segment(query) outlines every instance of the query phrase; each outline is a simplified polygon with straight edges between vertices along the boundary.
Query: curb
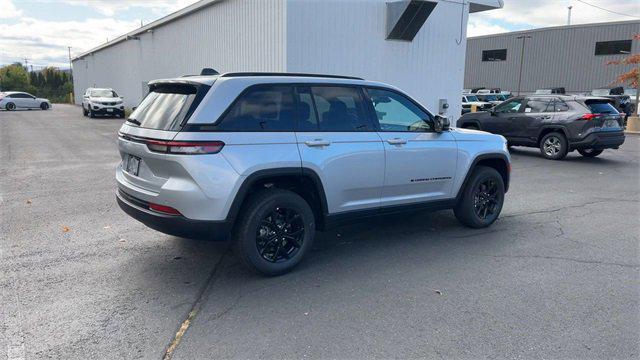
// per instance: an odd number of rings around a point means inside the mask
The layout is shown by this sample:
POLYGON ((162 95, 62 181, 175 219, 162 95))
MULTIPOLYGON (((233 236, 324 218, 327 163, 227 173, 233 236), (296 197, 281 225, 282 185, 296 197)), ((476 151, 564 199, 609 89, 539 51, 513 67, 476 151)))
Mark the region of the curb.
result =
POLYGON ((627 130, 624 131, 625 135, 640 135, 640 131, 625 131, 627 130))

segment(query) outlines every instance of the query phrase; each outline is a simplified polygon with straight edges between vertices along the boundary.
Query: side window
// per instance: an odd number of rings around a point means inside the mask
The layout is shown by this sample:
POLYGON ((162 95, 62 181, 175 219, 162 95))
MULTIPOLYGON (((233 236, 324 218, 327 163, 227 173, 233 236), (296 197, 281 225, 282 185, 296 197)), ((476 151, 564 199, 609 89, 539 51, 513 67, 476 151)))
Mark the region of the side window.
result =
POLYGON ((324 86, 315 86, 311 88, 318 119, 320 131, 350 132, 353 131, 373 131, 372 125, 366 115, 363 102, 358 88, 354 87, 324 86))
POLYGON ((568 111, 569 109, 569 105, 568 107, 567 103, 562 100, 558 99, 556 99, 554 105, 555 103, 555 112, 561 112, 568 111))
POLYGON ((294 119, 292 87, 285 85, 258 85, 243 93, 234 103, 216 128, 225 131, 293 131, 294 125, 294 119))
POLYGON ((527 113, 533 113, 554 112, 553 99, 548 99, 532 98, 527 101, 527 104, 524 111, 527 113))
POLYGON ((369 88, 367 91, 371 100, 381 131, 394 132, 421 132, 430 131, 431 127, 428 121, 430 118, 429 114, 421 109, 409 99, 395 92, 381 89, 375 89, 369 88))
POLYGON ((298 118, 297 131, 317 131, 319 130, 317 117, 311 91, 309 87, 298 87, 298 97, 297 112, 298 118))
POLYGON ((522 106, 523 99, 514 99, 503 103, 496 106, 495 111, 495 112, 502 113, 515 113, 519 112, 522 106))

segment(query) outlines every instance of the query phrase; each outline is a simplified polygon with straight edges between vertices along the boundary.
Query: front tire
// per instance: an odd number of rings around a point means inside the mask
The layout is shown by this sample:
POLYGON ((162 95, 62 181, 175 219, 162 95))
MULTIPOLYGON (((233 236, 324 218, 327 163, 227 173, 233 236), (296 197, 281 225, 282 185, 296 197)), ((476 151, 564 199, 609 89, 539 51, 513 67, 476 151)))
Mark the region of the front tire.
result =
POLYGON ((96 115, 92 109, 90 109, 89 112, 89 117, 91 118, 95 118, 96 116, 96 115))
POLYGON ((233 235, 236 254, 247 267, 260 273, 271 276, 279 275, 288 272, 299 263, 311 247, 315 236, 315 221, 313 212, 307 202, 299 195, 290 191, 278 189, 265 189, 252 196, 248 200, 238 220, 233 235))
POLYGON ((482 166, 478 166, 474 170, 463 190, 462 196, 454 209, 454 213, 457 219, 463 224, 472 228, 482 228, 490 226, 498 217, 501 211, 503 205, 505 192, 504 181, 498 171, 493 168, 482 166))
POLYGON ((603 151, 604 150, 586 149, 578 149, 578 151, 582 156, 590 158, 596 157, 602 153, 603 151))
POLYGON ((566 157, 568 150, 568 143, 565 137, 562 133, 556 132, 552 132, 547 134, 541 139, 540 144, 540 149, 541 153, 545 158, 555 160, 560 160, 566 157))
POLYGON ((41 110, 48 110, 49 108, 49 104, 45 102, 42 102, 40 106, 41 110))

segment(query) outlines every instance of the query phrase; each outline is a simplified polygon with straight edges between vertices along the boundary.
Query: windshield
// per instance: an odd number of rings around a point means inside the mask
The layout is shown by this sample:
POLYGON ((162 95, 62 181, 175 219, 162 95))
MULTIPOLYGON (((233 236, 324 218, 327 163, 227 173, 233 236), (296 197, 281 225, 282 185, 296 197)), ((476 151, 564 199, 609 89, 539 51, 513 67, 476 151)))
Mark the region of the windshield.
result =
POLYGON ((494 95, 484 95, 484 100, 487 101, 496 101, 498 100, 496 96, 494 95))
POLYGON ((627 88, 623 90, 625 95, 629 95, 631 97, 635 97, 637 93, 637 89, 627 88))
POLYGON ((467 95, 466 98, 467 98, 467 102, 476 102, 480 100, 475 96, 471 95, 467 95))
POLYGON ((96 89, 90 91, 90 96, 93 97, 118 97, 118 96, 115 92, 115 91, 107 89, 96 89))
POLYGON ((619 114, 619 112, 612 106, 610 102, 599 100, 589 100, 591 101, 586 101, 587 106, 588 106, 592 113, 597 114, 619 114))
MULTIPOLYGON (((199 87, 191 84, 159 84, 150 86, 150 91, 140 104, 131 114, 127 120, 141 127, 146 128, 165 130, 178 130, 181 126, 182 122, 188 118, 198 104, 202 96, 200 96, 196 102, 199 87)), ((206 91, 210 87, 204 86, 199 86, 206 91)))
POLYGON ((593 90, 592 90, 591 94, 595 96, 600 96, 609 95, 609 89, 595 89, 593 90))

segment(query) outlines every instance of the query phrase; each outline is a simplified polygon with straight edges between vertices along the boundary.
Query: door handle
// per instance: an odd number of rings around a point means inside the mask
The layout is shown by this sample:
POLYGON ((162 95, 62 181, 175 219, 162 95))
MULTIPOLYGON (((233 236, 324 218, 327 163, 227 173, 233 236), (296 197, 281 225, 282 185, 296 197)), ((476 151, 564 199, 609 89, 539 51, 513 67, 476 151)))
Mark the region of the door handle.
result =
POLYGON ((391 138, 393 139, 388 139, 387 142, 392 145, 400 145, 408 143, 406 139, 398 138, 391 138))
POLYGON ((547 116, 549 115, 545 116, 540 117, 544 120, 552 119, 551 118, 551 116, 547 116))
POLYGON ((319 139, 314 139, 316 140, 307 141, 303 142, 306 143, 304 144, 310 147, 317 147, 328 146, 332 143, 330 141, 319 139))

